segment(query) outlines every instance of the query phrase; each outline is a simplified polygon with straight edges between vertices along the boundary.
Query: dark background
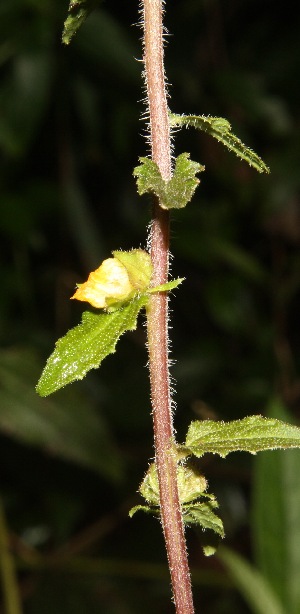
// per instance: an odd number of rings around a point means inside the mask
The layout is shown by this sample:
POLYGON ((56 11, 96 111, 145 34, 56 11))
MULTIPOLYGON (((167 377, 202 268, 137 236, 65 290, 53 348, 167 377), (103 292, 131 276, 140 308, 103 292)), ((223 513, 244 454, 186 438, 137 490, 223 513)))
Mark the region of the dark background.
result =
MULTIPOLYGON (((114 249, 145 248, 150 211, 148 199, 137 197, 132 171, 140 155, 146 154, 142 75, 140 31, 137 2, 106 1, 93 13, 69 47, 62 47, 61 34, 68 4, 65 0, 0 0, 0 201, 1 281, 0 304, 0 487, 25 614, 93 614, 173 613, 160 524, 149 516, 137 515, 130 521, 127 510, 141 501, 136 492, 153 452, 144 326, 120 339, 116 355, 105 360, 100 370, 47 399, 40 399, 33 388, 56 339, 80 321, 83 306, 68 300, 76 285, 114 249)), ((174 154, 191 151, 191 158, 207 166, 196 195, 189 207, 172 215, 172 275, 187 277, 172 299, 172 374, 176 383, 176 427, 179 441, 183 441, 189 421, 201 418, 234 419, 257 413, 274 415, 299 423, 299 327, 300 245, 299 170, 300 153, 299 20, 290 3, 250 0, 176 0, 166 3, 166 66, 171 108, 174 112, 217 115, 229 119, 236 134, 271 166, 271 176, 261 176, 208 136, 188 129, 176 136, 174 154)), ((299 578, 300 518, 299 453, 263 453, 257 461, 245 454, 204 458, 202 466, 212 491, 218 498, 227 536, 226 545, 236 550, 268 578, 288 614, 300 612, 300 598, 292 580, 299 578)), ((188 530, 187 536, 194 576, 196 610, 213 614, 253 612, 217 557, 206 559, 201 550, 201 531, 188 530)))

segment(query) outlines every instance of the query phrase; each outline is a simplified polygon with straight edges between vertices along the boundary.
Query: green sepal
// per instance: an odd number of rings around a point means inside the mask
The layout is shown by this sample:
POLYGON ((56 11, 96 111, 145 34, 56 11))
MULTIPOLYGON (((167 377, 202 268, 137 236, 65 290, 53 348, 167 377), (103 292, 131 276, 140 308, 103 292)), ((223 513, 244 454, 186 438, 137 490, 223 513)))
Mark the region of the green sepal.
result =
MULTIPOLYGON (((204 530, 212 531, 222 538, 224 537, 224 529, 222 521, 215 513, 214 511, 218 506, 215 496, 206 492, 207 483, 205 477, 197 471, 195 467, 190 463, 180 464, 177 465, 177 473, 179 500, 182 507, 182 514, 184 523, 188 526, 193 525, 198 525, 204 530)), ((138 511, 143 511, 158 517, 160 513, 159 500, 159 489, 157 469, 155 463, 152 463, 149 468, 140 486, 139 491, 146 501, 148 505, 137 505, 130 510, 129 515, 131 517, 138 511)), ((214 539, 208 538, 207 542, 203 549, 206 555, 212 554, 215 550, 214 543, 214 539)))
POLYGON ((178 279, 170 281, 164 284, 157 286, 153 288, 148 288, 147 292, 150 293, 160 292, 164 291, 168 291, 174 289, 178 286, 183 282, 185 278, 178 278, 178 279))
POLYGON ((158 197, 160 206, 164 209, 177 209, 185 207, 192 197, 200 180, 195 175, 205 169, 202 165, 189 159, 189 153, 182 153, 176 158, 174 171, 173 175, 169 181, 165 181, 162 177, 158 166, 155 162, 148 158, 143 157, 139 158, 141 164, 134 169, 133 173, 137 180, 137 185, 139 196, 149 192, 154 194, 158 197))
POLYGON ((149 253, 141 249, 136 249, 128 251, 112 251, 114 257, 125 266, 130 281, 136 290, 142 292, 146 290, 149 286, 152 274, 152 268, 151 259, 149 253))
POLYGON ((170 127, 193 127, 209 134, 215 138, 230 150, 234 152, 239 157, 245 161, 251 166, 261 173, 265 172, 269 173, 270 169, 256 153, 244 144, 242 142, 231 130, 231 125, 226 119, 218 117, 201 116, 193 115, 179 115, 171 113, 169 115, 170 127))
POLYGON ((137 297, 120 309, 111 313, 102 312, 96 313, 87 311, 82 314, 82 323, 72 329, 63 337, 56 342, 55 348, 48 360, 36 388, 39 396, 47 396, 73 381, 82 379, 90 369, 97 368, 106 356, 115 352, 116 343, 122 334, 128 330, 134 330, 137 325, 137 318, 139 311, 147 304, 147 295, 137 297))
POLYGON ((283 422, 279 420, 266 418, 258 415, 254 415, 243 419, 229 422, 206 420, 192 422, 188 430, 186 441, 182 449, 200 458, 205 453, 214 453, 218 454, 222 457, 226 457, 230 452, 239 451, 244 451, 255 454, 259 451, 265 450, 295 448, 300 447, 300 428, 283 422))
MULTIPOLYGON (((188 464, 177 464, 177 470, 178 490, 180 503, 183 504, 195 501, 198 497, 203 496, 206 498, 213 498, 213 496, 205 493, 207 485, 206 481, 203 475, 201 474, 188 464)), ((147 472, 139 489, 140 493, 149 504, 159 506, 160 499, 159 494, 159 487, 157 469, 155 463, 152 463, 149 467, 147 472)))
POLYGON ((84 22, 93 9, 97 7, 101 0, 71 0, 69 5, 68 12, 68 16, 65 22, 62 37, 62 42, 68 45, 75 34, 84 22))

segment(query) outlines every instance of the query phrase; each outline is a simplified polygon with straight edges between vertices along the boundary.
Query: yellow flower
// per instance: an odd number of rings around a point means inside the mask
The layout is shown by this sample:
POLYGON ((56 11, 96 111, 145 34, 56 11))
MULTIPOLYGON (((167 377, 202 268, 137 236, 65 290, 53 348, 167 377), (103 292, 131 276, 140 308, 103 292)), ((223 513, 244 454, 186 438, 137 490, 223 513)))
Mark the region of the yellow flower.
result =
POLYGON ((134 286, 131 284, 127 270, 123 264, 115 258, 110 258, 103 261, 98 269, 90 273, 87 281, 79 286, 75 294, 70 298, 89 302, 93 307, 100 308, 107 308, 113 305, 130 299, 135 292, 134 286))

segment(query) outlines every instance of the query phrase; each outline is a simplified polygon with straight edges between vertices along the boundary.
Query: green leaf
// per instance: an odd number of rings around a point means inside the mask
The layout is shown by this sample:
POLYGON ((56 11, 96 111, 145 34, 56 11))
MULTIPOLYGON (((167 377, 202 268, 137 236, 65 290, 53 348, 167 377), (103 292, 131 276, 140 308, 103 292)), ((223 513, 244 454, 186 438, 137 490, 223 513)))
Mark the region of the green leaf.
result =
POLYGON ((69 44, 71 40, 80 27, 84 22, 93 9, 100 3, 100 0, 71 0, 70 2, 68 11, 69 15, 65 21, 63 33, 62 40, 64 44, 69 44))
POLYGON ((160 206, 164 209, 183 208, 191 199, 200 180, 195 175, 204 170, 204 167, 197 163, 190 160, 188 153, 183 153, 176 159, 174 172, 172 177, 169 181, 165 181, 162 177, 157 164, 149 158, 139 158, 141 164, 135 168, 133 173, 137 180, 138 193, 142 195, 149 192, 154 194, 158 197, 160 206))
MULTIPOLYGON (((289 614, 297 614, 300 610, 300 585, 299 580, 300 558, 300 483, 299 478, 300 450, 290 450, 283 454, 275 451, 272 455, 264 453, 255 458, 253 484, 253 520, 252 524, 255 561, 263 575, 268 581, 289 614)), ((268 410, 267 415, 285 420, 290 420, 291 416, 280 400, 275 398, 270 404, 268 410)))
MULTIPOLYGON (((204 530, 208 530, 212 531, 223 538, 225 534, 222 520, 214 513, 213 509, 219 505, 213 500, 206 503, 184 504, 182 508, 184 524, 188 526, 193 525, 198 525, 204 530)), ((141 511, 158 516, 159 514, 159 505, 138 505, 133 507, 129 512, 129 516, 132 518, 137 511, 141 511)), ((214 548, 209 554, 213 554, 216 548, 214 548)))
POLYGON ((169 117, 171 127, 193 127, 209 134, 215 138, 230 150, 253 167, 260 173, 265 172, 269 174, 270 170, 260 157, 240 140, 236 135, 232 133, 230 124, 226 119, 218 117, 212 117, 192 115, 184 115, 170 114, 169 117))
POLYGON ((225 534, 224 531, 224 527, 221 519, 213 512, 213 508, 218 506, 215 501, 208 501, 210 502, 198 503, 191 505, 183 505, 183 517, 185 524, 189 525, 192 524, 196 524, 200 526, 204 529, 208 529, 213 531, 219 535, 223 538, 225 534))
POLYGON ((244 558, 230 550, 222 546, 219 550, 217 555, 228 571, 236 586, 254 614, 286 614, 287 610, 282 605, 273 591, 268 582, 259 571, 249 564, 244 558))
MULTIPOLYGON (((198 472, 191 464, 177 464, 177 472, 179 499, 182 506, 183 520, 186 525, 199 525, 203 530, 208 529, 224 538, 224 531, 223 524, 220 518, 212 511, 219 506, 214 496, 205 492, 207 483, 203 475, 198 472), (199 497, 207 499, 205 502, 196 501, 199 497)), ((140 492, 149 505, 145 506, 141 505, 136 506, 130 510, 129 514, 131 518, 137 511, 143 511, 158 516, 160 507, 158 476, 155 463, 152 463, 149 468, 139 489, 140 492)), ((209 543, 207 554, 212 554, 216 549, 209 543)))
MULTIPOLYGON (((206 493, 207 482, 205 478, 190 462, 185 462, 185 464, 177 463, 177 475, 179 499, 182 506, 183 520, 186 525, 199 525, 203 530, 208 529, 224 538, 224 530, 222 520, 212 511, 219 506, 214 496, 206 493), (201 497, 207 500, 204 502, 196 501, 201 497)), ((157 469, 155 463, 152 463, 147 472, 139 489, 149 506, 139 505, 131 509, 129 513, 131 518, 138 511, 144 511, 147 513, 151 513, 156 516, 160 514, 160 504, 159 487, 157 469)), ((204 550, 207 555, 213 554, 215 550, 213 543, 214 540, 208 539, 209 543, 205 546, 204 550)))
POLYGON ((246 451, 254 454, 259 451, 263 450, 281 448, 291 448, 300 447, 300 428, 290 425, 278 420, 265 418, 258 415, 254 415, 243 419, 225 423, 224 421, 217 422, 209 420, 192 422, 188 430, 185 446, 190 453, 200 458, 205 453, 209 452, 218 454, 222 457, 226 457, 227 454, 234 451, 246 451))
POLYGON ((126 330, 135 330, 137 323, 137 317, 140 310, 147 303, 147 297, 143 295, 133 300, 121 309, 110 313, 103 313, 83 312, 82 323, 69 331, 64 337, 57 341, 55 349, 47 362, 37 386, 37 392, 42 396, 46 396, 72 382, 83 378, 90 369, 97 368, 105 357, 114 352, 117 341, 126 330))

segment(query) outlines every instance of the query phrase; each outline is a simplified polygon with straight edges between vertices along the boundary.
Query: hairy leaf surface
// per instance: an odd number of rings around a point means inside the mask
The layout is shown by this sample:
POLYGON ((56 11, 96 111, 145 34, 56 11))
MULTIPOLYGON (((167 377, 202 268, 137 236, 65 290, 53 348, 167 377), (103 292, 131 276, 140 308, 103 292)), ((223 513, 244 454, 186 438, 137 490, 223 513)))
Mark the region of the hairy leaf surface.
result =
POLYGON ((288 424, 276 419, 269 419, 258 415, 254 415, 243 419, 229 422, 217 422, 209 420, 192 422, 188 430, 185 446, 190 453, 200 458, 206 452, 216 453, 223 457, 234 451, 246 451, 254 454, 259 451, 281 448, 294 448, 300 446, 300 428, 288 424))
POLYGON ((153 193, 158 197, 160 206, 164 209, 177 209, 185 207, 192 197, 200 180, 195 175, 205 169, 200 164, 189 159, 189 153, 181 153, 176 160, 174 172, 172 177, 168 182, 163 179, 156 163, 150 159, 143 157, 139 158, 141 164, 135 168, 133 173, 137 180, 138 193, 142 195, 146 193, 153 193))
POLYGON ((219 535, 223 538, 225 534, 224 531, 224 527, 221 519, 214 513, 213 508, 218 507, 215 501, 208 501, 210 502, 198 503, 191 505, 187 505, 183 507, 183 517, 185 524, 193 524, 200 525, 204 529, 209 529, 213 531, 219 535))
POLYGON ((263 161, 256 153, 244 144, 231 130, 231 125, 226 119, 218 117, 212 117, 192 115, 184 115, 170 114, 170 123, 171 127, 193 127, 209 134, 215 138, 230 150, 253 167, 260 173, 264 172, 269 173, 270 171, 266 164, 263 161))
POLYGON ((177 278, 166 283, 152 288, 148 288, 147 292, 150 294, 152 293, 159 292, 169 291, 174 289, 183 282, 185 278, 177 278))
MULTIPOLYGON (((179 498, 181 504, 188 503, 197 499, 198 497, 203 496, 206 498, 213 499, 213 495, 209 495, 205 493, 207 485, 204 476, 187 465, 177 464, 177 474, 179 498)), ((139 489, 142 495, 148 503, 155 505, 159 505, 160 500, 159 491, 159 486, 157 470, 155 463, 152 463, 147 472, 139 489)))
MULTIPOLYGON (((218 503, 214 495, 206 493, 207 482, 204 476, 191 464, 187 462, 184 464, 179 463, 177 466, 177 478, 179 499, 182 507, 183 520, 186 525, 199 525, 203 530, 207 529, 212 531, 223 538, 224 536, 224 529, 222 521, 215 513, 214 509, 218 508, 218 503)), ((140 486, 139 491, 146 501, 147 505, 138 505, 132 508, 129 513, 131 518, 138 511, 142 511, 153 514, 155 516, 159 516, 160 512, 160 501, 158 475, 155 463, 152 463, 149 468, 140 486)), ((209 555, 215 553, 214 539, 208 539, 209 543, 204 548, 205 555, 209 555)))
POLYGON ((48 360, 37 386, 37 392, 42 396, 47 396, 71 382, 82 379, 90 369, 97 368, 106 356, 115 352, 115 347, 118 340, 125 331, 135 329, 137 324, 137 317, 140 310, 147 303, 147 297, 144 295, 133 300, 120 310, 110 313, 102 313, 83 312, 82 323, 70 330, 64 337, 57 341, 54 351, 48 360))

